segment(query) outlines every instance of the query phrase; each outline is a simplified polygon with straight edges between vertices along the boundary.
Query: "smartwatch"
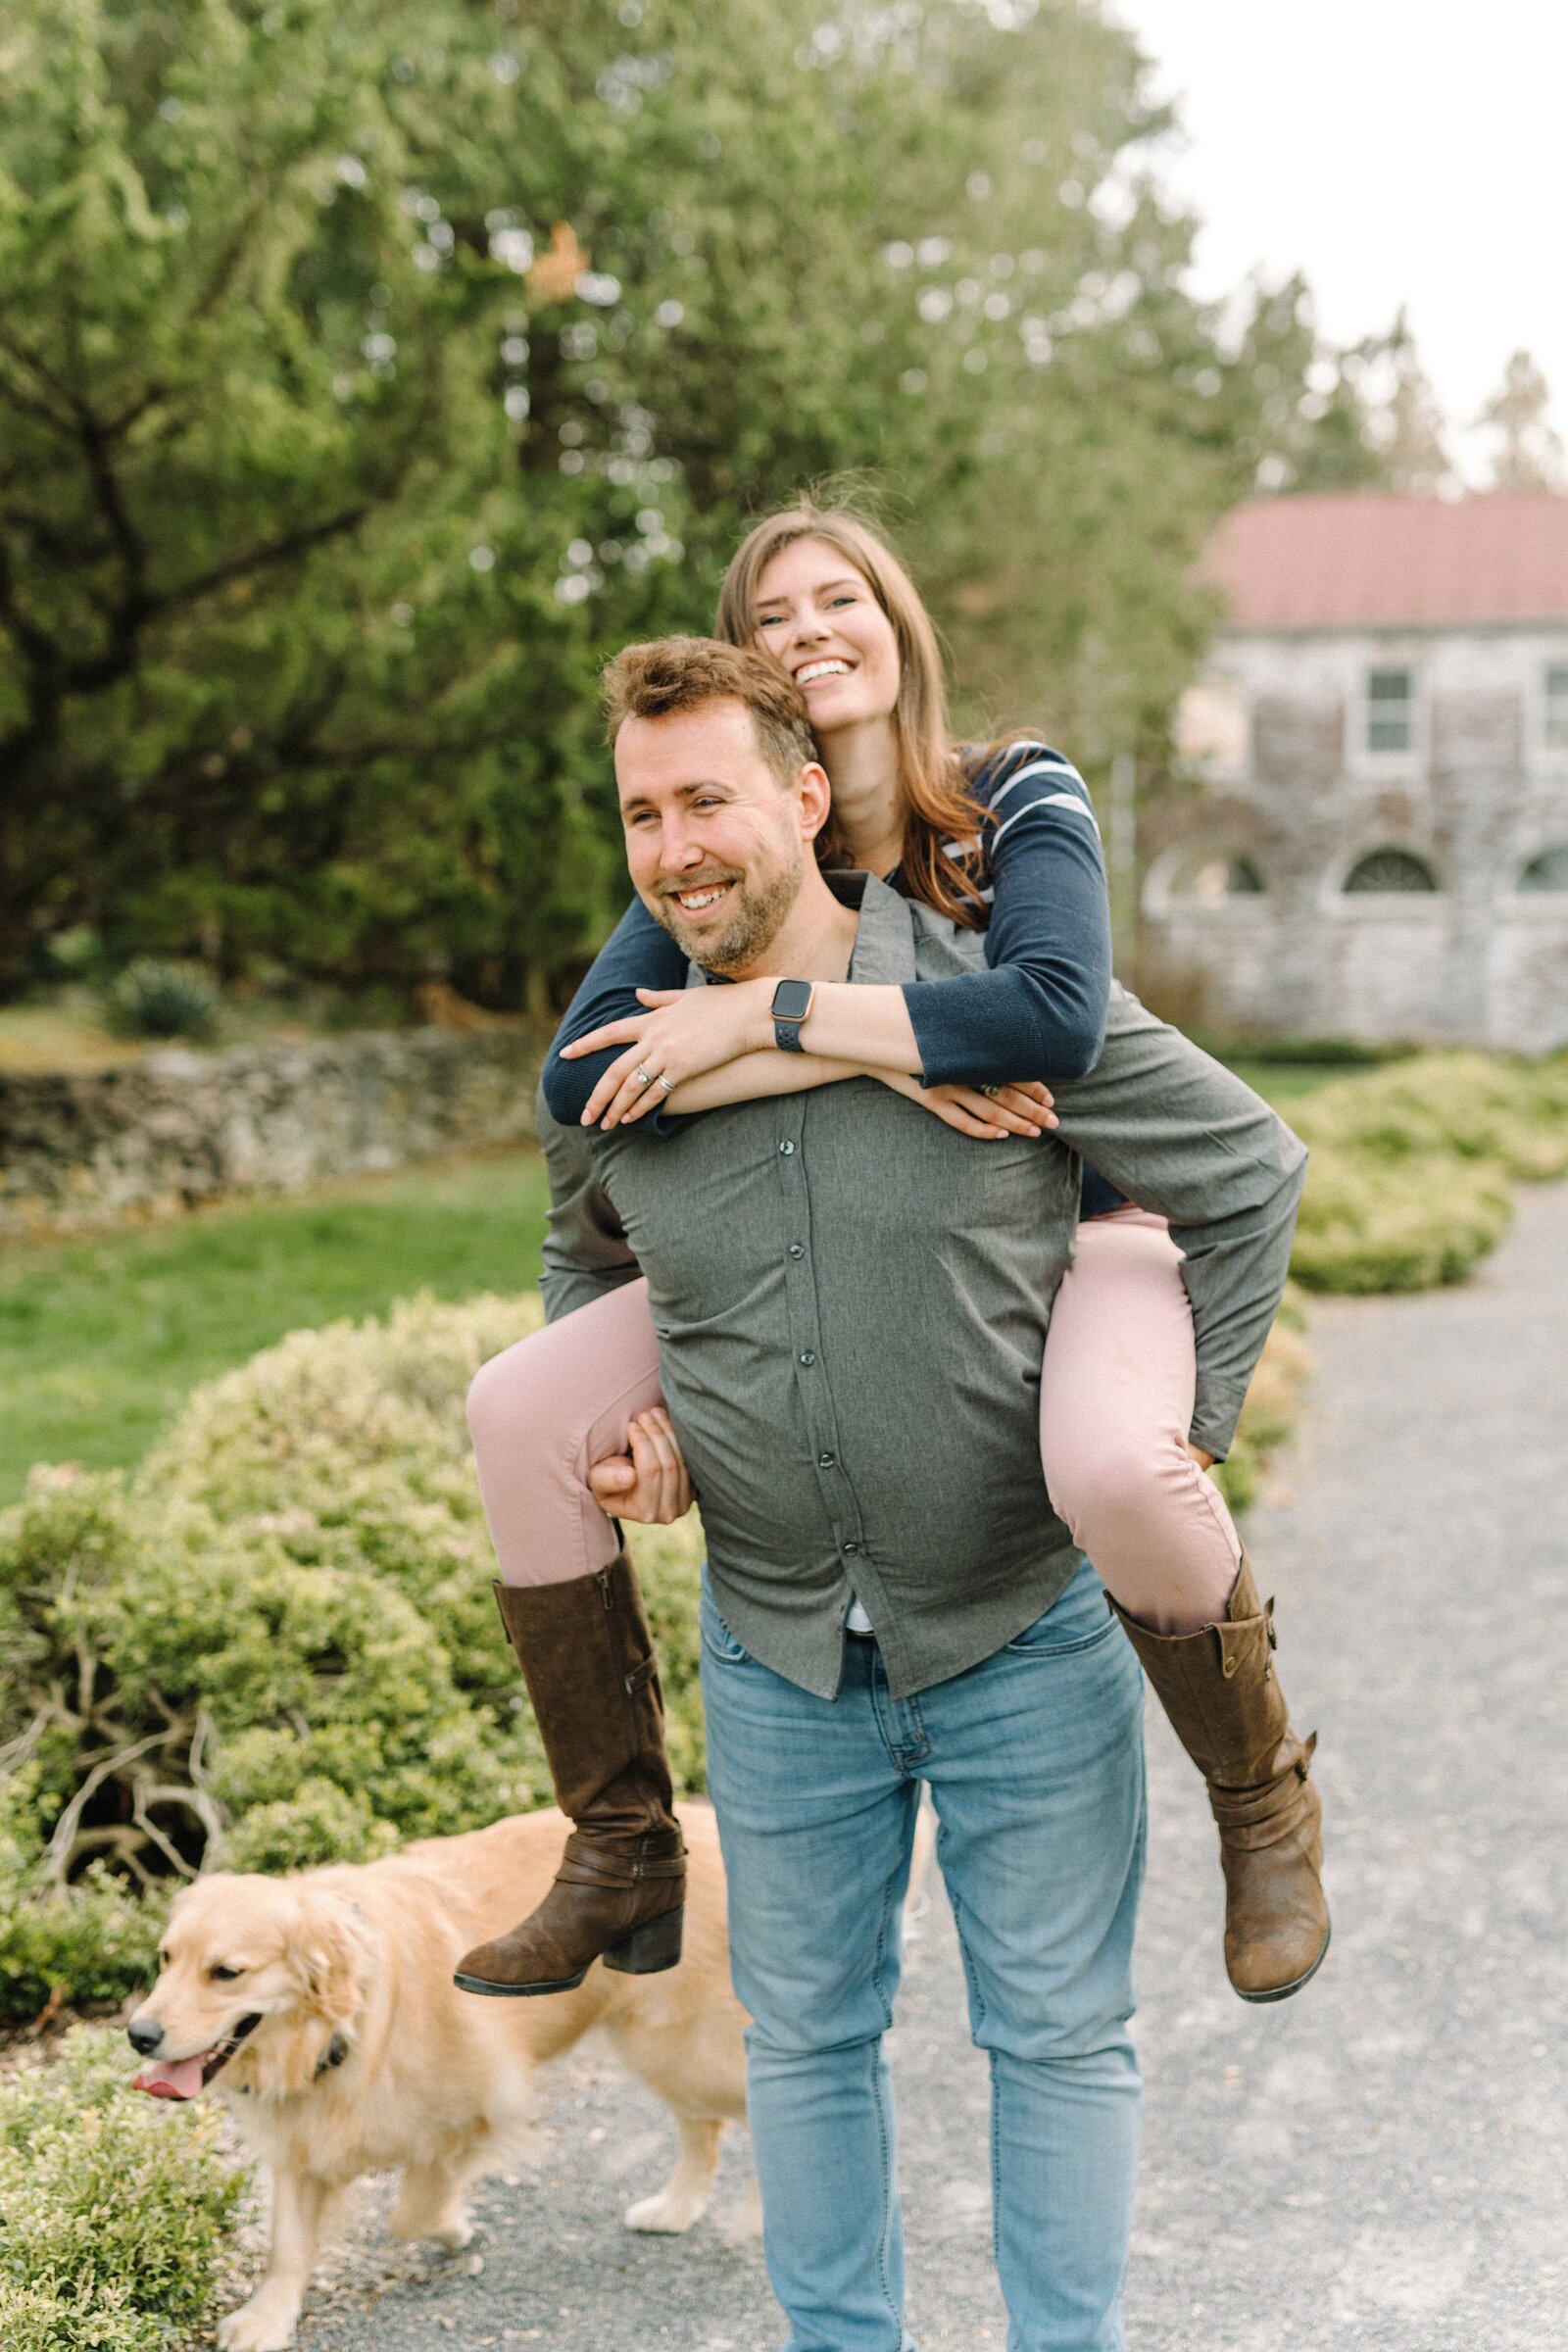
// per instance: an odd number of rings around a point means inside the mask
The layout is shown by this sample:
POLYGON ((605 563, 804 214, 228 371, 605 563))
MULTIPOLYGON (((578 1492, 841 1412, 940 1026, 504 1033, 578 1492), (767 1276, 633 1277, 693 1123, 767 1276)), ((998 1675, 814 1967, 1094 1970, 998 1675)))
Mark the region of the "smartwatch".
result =
POLYGON ((786 978, 777 984, 771 1002, 775 1045, 779 1050, 796 1053, 805 1052, 800 1036, 800 1027, 809 1012, 814 995, 813 983, 786 978))

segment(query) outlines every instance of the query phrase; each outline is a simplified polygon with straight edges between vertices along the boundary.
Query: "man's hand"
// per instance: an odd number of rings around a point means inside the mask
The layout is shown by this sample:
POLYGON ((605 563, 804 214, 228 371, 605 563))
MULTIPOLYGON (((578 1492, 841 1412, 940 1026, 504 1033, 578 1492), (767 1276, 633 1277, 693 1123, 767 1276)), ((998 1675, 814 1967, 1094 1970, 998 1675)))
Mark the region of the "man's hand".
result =
POLYGON ((678 1084, 774 1043, 769 1009, 775 982, 768 978, 731 985, 669 991, 637 990, 646 1012, 605 1025, 562 1049, 562 1058, 577 1058, 616 1045, 626 1048, 598 1082, 581 1117, 584 1127, 601 1120, 607 1130, 660 1106, 678 1084))
POLYGON ((1025 1081, 999 1088, 994 1095, 976 1087, 951 1085, 924 1088, 917 1078, 880 1068, 867 1072, 958 1131, 981 1140, 1003 1140, 1009 1135, 1036 1137, 1057 1125, 1052 1092, 1039 1082, 1025 1081))
POLYGON ((629 1425, 629 1452, 603 1458, 589 1471, 589 1486, 608 1516, 665 1526, 684 1516, 695 1500, 694 1491, 665 1408, 660 1406, 634 1418, 629 1425))
POLYGON ((1207 1472, 1213 1468, 1216 1457, 1203 1449, 1189 1443, 1187 1448, 1190 1456, 1202 1472, 1207 1472))

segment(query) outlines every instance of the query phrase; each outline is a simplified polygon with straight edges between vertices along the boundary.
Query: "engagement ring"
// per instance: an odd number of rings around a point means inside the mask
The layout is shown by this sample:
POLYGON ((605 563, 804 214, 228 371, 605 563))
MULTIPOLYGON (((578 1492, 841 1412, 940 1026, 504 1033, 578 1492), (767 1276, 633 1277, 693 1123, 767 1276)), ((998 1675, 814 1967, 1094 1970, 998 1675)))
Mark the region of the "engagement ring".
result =
POLYGON ((634 1075, 641 1087, 646 1088, 653 1083, 652 1075, 643 1065, 639 1064, 635 1067, 634 1075))

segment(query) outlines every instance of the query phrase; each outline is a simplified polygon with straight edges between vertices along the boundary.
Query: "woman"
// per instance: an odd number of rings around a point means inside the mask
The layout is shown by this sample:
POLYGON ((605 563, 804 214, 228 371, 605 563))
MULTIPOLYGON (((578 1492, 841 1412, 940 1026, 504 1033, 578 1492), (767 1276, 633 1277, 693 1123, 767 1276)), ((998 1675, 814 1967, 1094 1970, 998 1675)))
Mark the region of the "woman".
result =
MULTIPOLYGON (((578 992, 545 1074, 546 1101, 557 1119, 638 1124, 653 1150, 667 1121, 724 1103, 859 1075, 878 1077, 979 1141, 1054 1124, 1044 1086, 1006 1083, 1021 1070, 1071 1079, 1094 1067, 1102 1040, 1111 967, 1103 871, 1088 790, 1061 756, 1029 739, 960 754, 949 748, 937 641, 914 588, 884 543, 851 514, 804 504, 758 524, 736 554, 721 593, 716 634, 771 652, 800 685, 834 794, 824 863, 867 868, 960 923, 985 928, 988 970, 908 986, 817 985, 793 1053, 773 1046, 772 980, 686 991, 683 955, 636 902, 578 992)), ((1209 1469, 1232 1431, 1193 1426, 1196 1373, 1191 1309, 1168 1230, 1087 1169, 1076 1258, 1055 1298, 1041 1377, 1042 1460, 1052 1503, 1092 1559, 1178 1734, 1209 1784, 1227 1884, 1226 1967, 1243 1998, 1272 2001, 1298 1989, 1320 1964, 1329 1933, 1318 1871, 1318 1804, 1272 1668, 1272 1629, 1209 1469)), ((501 1611, 531 1691, 564 1808, 575 1821, 560 1882, 531 1921, 466 1959, 459 1980, 473 1990, 535 1993, 575 1984, 593 1957, 629 1969, 670 1965, 679 1952, 680 1861, 645 1618, 610 1511, 668 1520, 692 1495, 660 1396, 657 1346, 641 1282, 598 1299, 484 1366, 468 1400, 481 1487, 501 1571, 501 1611)), ((870 1631, 857 1600, 847 1628, 870 1631)))

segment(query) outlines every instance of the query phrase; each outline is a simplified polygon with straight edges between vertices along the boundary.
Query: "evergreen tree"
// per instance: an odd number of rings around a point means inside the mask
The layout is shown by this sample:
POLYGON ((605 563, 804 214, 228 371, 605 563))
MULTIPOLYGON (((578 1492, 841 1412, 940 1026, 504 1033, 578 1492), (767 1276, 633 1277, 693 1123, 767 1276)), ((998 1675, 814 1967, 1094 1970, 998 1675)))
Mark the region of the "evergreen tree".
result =
POLYGON ((1476 421, 1494 437, 1491 488, 1509 491, 1560 491, 1564 490, 1563 440, 1550 421, 1550 393, 1544 377, 1529 353, 1521 350, 1510 357, 1501 383, 1476 421))
POLYGON ((1389 429, 1382 451, 1390 489, 1414 494, 1434 494, 1454 478, 1452 463, 1445 442, 1446 419, 1432 387, 1414 355, 1413 345, 1403 339, 1396 357, 1396 385, 1387 411, 1389 429))
POLYGON ((1192 226, 1161 203, 1143 158, 1162 125, 1132 38, 1094 12, 959 0, 808 9, 790 0, 9 0, 0 140, 0 989, 24 985, 63 927, 95 924, 115 958, 142 947, 200 954, 230 974, 267 965, 398 987, 436 971, 490 1003, 546 1004, 625 895, 594 685, 602 658, 632 636, 708 625, 717 575, 749 514, 817 477, 852 470, 883 499, 951 628, 975 723, 989 714, 1050 722, 1092 766, 1134 736, 1156 741, 1208 617, 1190 565, 1215 516, 1270 466, 1308 466, 1313 338, 1299 287, 1260 298, 1240 354, 1183 288, 1192 226))

